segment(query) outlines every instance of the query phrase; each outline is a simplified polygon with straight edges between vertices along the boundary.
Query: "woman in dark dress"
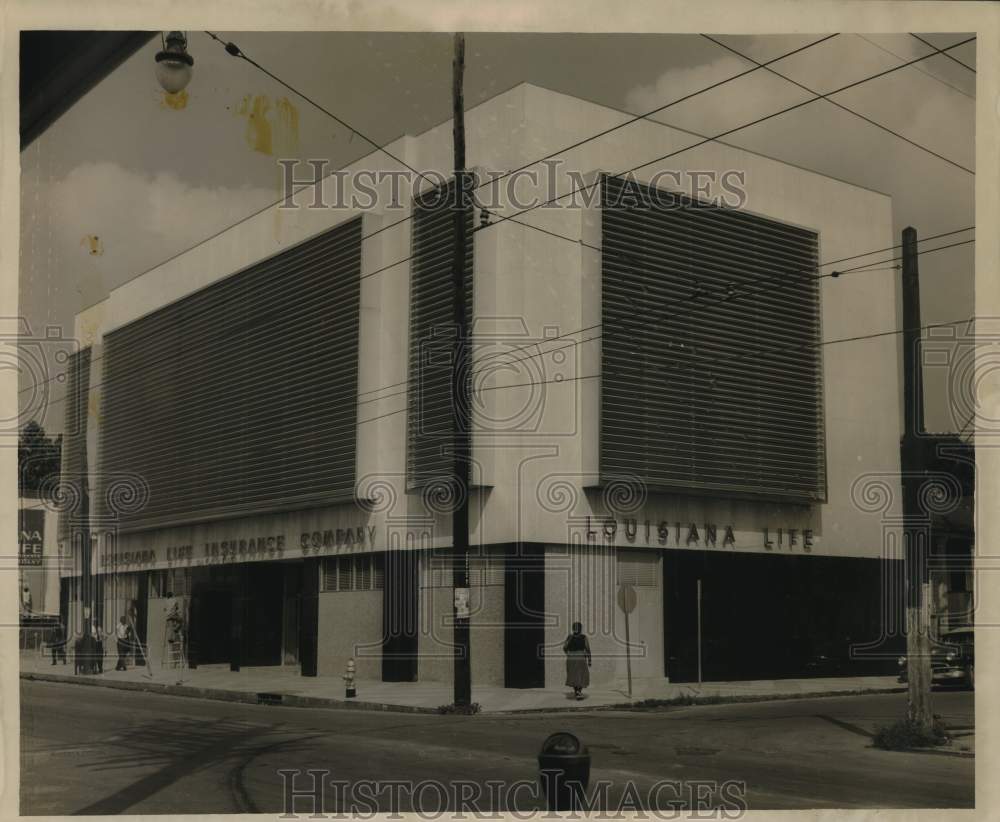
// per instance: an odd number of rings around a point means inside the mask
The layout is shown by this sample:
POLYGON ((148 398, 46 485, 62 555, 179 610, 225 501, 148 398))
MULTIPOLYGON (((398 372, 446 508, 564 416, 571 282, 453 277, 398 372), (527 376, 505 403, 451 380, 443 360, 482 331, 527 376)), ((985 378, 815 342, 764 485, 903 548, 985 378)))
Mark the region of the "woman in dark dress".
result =
POLYGON ((572 632, 564 642, 563 649, 567 656, 566 663, 567 670, 566 685, 573 688, 575 697, 578 701, 583 698, 582 689, 589 685, 589 669, 591 665, 591 651, 587 637, 582 632, 582 625, 579 621, 572 624, 572 632))

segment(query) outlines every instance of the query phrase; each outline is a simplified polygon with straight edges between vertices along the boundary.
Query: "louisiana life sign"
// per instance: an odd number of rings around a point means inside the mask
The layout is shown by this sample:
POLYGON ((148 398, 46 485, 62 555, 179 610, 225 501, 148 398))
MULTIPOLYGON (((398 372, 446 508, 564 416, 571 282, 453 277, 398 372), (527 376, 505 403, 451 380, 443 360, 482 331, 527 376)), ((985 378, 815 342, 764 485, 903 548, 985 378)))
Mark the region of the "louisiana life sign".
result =
POLYGON ((571 526, 571 541, 621 546, 632 544, 645 547, 715 548, 745 548, 761 550, 800 550, 811 553, 816 541, 814 530, 806 527, 766 526, 754 531, 738 530, 731 524, 644 518, 630 518, 594 517, 587 515, 571 526))

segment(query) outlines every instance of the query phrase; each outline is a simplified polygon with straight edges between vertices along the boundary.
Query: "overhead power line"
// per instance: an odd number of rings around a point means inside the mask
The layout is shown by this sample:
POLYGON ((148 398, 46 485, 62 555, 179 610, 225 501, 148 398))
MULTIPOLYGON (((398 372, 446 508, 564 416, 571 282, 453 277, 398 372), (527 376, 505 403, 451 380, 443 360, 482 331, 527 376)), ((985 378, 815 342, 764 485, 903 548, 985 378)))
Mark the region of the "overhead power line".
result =
MULTIPOLYGON (((482 183, 476 189, 484 187, 543 162, 552 159, 639 121, 645 120, 670 108, 754 73, 771 65, 812 48, 840 35, 835 33, 810 42, 802 46, 781 54, 750 69, 742 71, 673 100, 578 141, 551 153, 482 183)), ((652 121, 659 126, 664 124, 652 121)))
MULTIPOLYGON (((799 103, 737 127, 704 139, 696 143, 611 176, 620 176, 634 172, 653 164, 673 157, 736 132, 797 109, 816 101, 858 86, 902 69, 919 63, 934 55, 930 54, 919 57, 883 71, 858 80, 827 93, 799 103)), ((516 218, 536 209, 555 202, 576 193, 580 193, 595 187, 598 182, 589 185, 579 186, 559 195, 509 215, 500 215, 496 221, 474 229, 473 233, 488 229, 503 222, 512 221, 524 227, 579 245, 588 246, 579 238, 571 237, 518 220, 516 218)), ((730 80, 762 68, 771 63, 819 44, 831 38, 828 36, 806 45, 731 78, 730 80)), ((375 276, 410 261, 414 256, 411 254, 365 274, 362 279, 375 276)), ((974 36, 942 49, 934 48, 934 53, 943 53, 975 40, 974 36)), ((634 122, 649 116, 648 112, 627 122, 634 122)), ((702 93, 721 84, 721 82, 695 93, 702 93)), ((589 139, 596 139, 605 133, 600 133, 589 139)), ((397 221, 394 225, 403 222, 410 217, 397 221)), ((394 226, 384 226, 381 231, 394 226)), ((689 99, 693 94, 681 99, 689 99)), ((535 163, 549 158, 545 157, 535 163)))
MULTIPOLYGON (((897 335, 912 329, 895 329, 875 333, 835 339, 771 350, 765 349, 749 349, 741 354, 740 358, 749 353, 786 353, 790 351, 802 350, 897 335)), ((520 383, 502 386, 495 386, 477 389, 481 392, 553 384, 566 383, 600 378, 602 374, 591 374, 578 376, 520 383)), ((927 324, 911 330, 921 331, 971 322, 975 317, 967 317, 951 321, 927 324)), ((359 425, 408 411, 408 406, 373 417, 357 421, 359 425)), ((721 357, 706 358, 711 361, 719 361, 721 357)))
MULTIPOLYGON (((958 86, 948 82, 929 71, 915 65, 915 69, 925 76, 937 82, 942 85, 955 91, 971 100, 975 100, 975 95, 969 93, 958 86)), ((881 44, 862 34, 855 33, 855 36, 885 53, 890 55, 900 61, 904 61, 908 58, 902 56, 881 44)))
MULTIPOLYGON (((726 293, 715 302, 705 300, 706 293, 700 289, 694 289, 689 295, 661 304, 661 308, 672 308, 688 302, 701 302, 703 308, 770 291, 776 291, 787 286, 787 277, 797 276, 812 279, 837 278, 844 274, 857 272, 866 273, 870 266, 882 265, 902 258, 893 258, 889 260, 882 260, 844 270, 821 274, 801 272, 791 275, 766 278, 762 282, 768 282, 778 279, 784 280, 779 286, 771 288, 756 287, 726 293)), ((508 357, 519 352, 599 328, 602 324, 598 323, 556 336, 519 346, 509 351, 493 353, 475 361, 476 368, 493 359, 508 357)), ((355 398, 360 405, 387 399, 407 393, 409 389, 363 400, 359 397, 407 385, 418 378, 408 378, 402 381, 363 391, 358 392, 355 398)), ((600 334, 585 340, 575 341, 565 346, 543 350, 524 358, 514 359, 515 363, 538 357, 543 357, 563 349, 592 342, 600 338, 600 334)), ((895 249, 897 245, 817 264, 817 269, 836 263, 868 256, 895 249)), ((40 386, 68 375, 68 370, 24 388, 18 393, 37 390, 40 386)), ((918 256, 974 242, 974 239, 917 251, 918 256)), ((972 227, 929 236, 918 241, 925 242, 970 230, 972 227)), ((48 401, 49 406, 78 398, 68 392, 62 397, 48 401)), ((110 377, 86 388, 87 394, 112 382, 110 377)), ((105 358, 106 353, 91 358, 91 364, 105 358)), ((154 365, 172 358, 167 356, 150 364, 154 365)), ((474 368, 470 373, 470 377, 479 375, 474 368)))
MULTIPOLYGON (((942 52, 945 57, 976 75, 976 69, 960 60, 953 55, 942 52)), ((932 49, 936 48, 932 43, 916 34, 911 32, 911 36, 932 49)))
MULTIPOLYGON (((765 349, 747 349, 737 359, 749 353, 787 353, 791 351, 808 349, 897 335, 904 333, 907 329, 896 329, 886 331, 829 340, 776 349, 769 352, 765 349)), ((495 386, 478 389, 479 392, 574 382, 601 378, 602 374, 593 374, 521 383, 504 386, 495 386)), ((407 412, 409 408, 408 404, 403 407, 371 417, 357 420, 355 426, 373 422, 407 412)), ((920 331, 972 322, 976 317, 970 317, 944 322, 927 324, 914 329, 920 331)), ((702 358, 713 362, 723 359, 720 357, 702 358)))
POLYGON ((248 63, 282 86, 301 98, 343 127, 356 134, 376 149, 418 176, 426 182, 430 182, 424 175, 363 132, 353 126, 311 97, 279 77, 243 52, 235 43, 224 41, 213 32, 205 31, 207 35, 224 46, 227 53, 248 63))
POLYGON ((820 93, 800 82, 768 66, 764 66, 760 62, 716 38, 706 34, 701 34, 701 36, 741 58, 757 65, 775 76, 780 78, 813 95, 818 99, 823 99, 832 105, 850 114, 947 163, 974 176, 975 172, 970 169, 884 125, 865 115, 835 100, 831 99, 829 94, 820 93))
MULTIPOLYGON (((838 277, 844 274, 861 271, 870 270, 869 266, 883 265, 893 262, 901 261, 904 257, 899 256, 891 258, 832 272, 827 276, 838 277)), ((943 245, 929 249, 922 250, 917 254, 925 254, 970 244, 976 241, 971 239, 943 245)))
MULTIPOLYGON (((671 107, 760 70, 762 66, 755 66, 646 112, 524 165, 477 185, 477 190, 552 158, 625 127, 640 120, 644 120, 671 107)), ((335 175, 336 171, 310 182, 294 188, 290 197, 283 196, 224 227, 194 244, 160 261, 137 274, 133 279, 140 277, 213 239, 307 190, 321 184, 335 175)), ((376 144, 372 139, 348 124, 335 114, 319 107, 324 112, 353 132, 358 134, 376 148, 402 164, 423 179, 427 178, 387 151, 386 146, 376 144)), ((839 35, 831 34, 782 54, 766 62, 766 66, 813 47, 839 35)), ((361 243, 412 219, 412 212, 397 220, 361 236, 361 243)), ((256 62, 248 60, 234 43, 234 47, 245 59, 270 76, 276 76, 256 62)), ((277 78, 278 82, 304 99, 309 99, 286 82, 277 78)), ((214 33, 206 31, 206 34, 229 49, 229 45, 214 33)), ((400 263, 396 263, 373 273, 379 273, 400 263)))
MULTIPOLYGON (((817 101, 885 76, 927 59, 934 54, 929 54, 866 77, 835 89, 820 97, 816 97, 787 107, 755 119, 747 123, 728 129, 713 136, 611 175, 618 177, 635 172, 706 144, 795 110, 800 109, 817 101)), ((474 230, 482 231, 573 195, 587 191, 601 184, 599 180, 593 183, 582 185, 509 215, 500 215, 497 220, 474 230)), ((943 49, 936 49, 934 53, 943 53, 975 40, 974 36, 943 49)), ((563 237, 575 243, 580 242, 574 238, 563 237)))
POLYGON ((970 430, 970 427, 975 419, 978 410, 975 406, 965 422, 959 430, 956 436, 964 442, 967 442, 968 440, 975 432, 974 425, 970 430), (969 433, 968 436, 964 436, 967 429, 969 429, 969 433))
MULTIPOLYGON (((666 156, 673 156, 678 153, 688 150, 702 144, 719 139, 719 137, 724 136, 729 133, 743 129, 762 121, 773 117, 791 110, 795 109, 812 102, 816 99, 822 99, 829 96, 831 94, 835 94, 848 88, 856 86, 868 81, 900 69, 905 67, 908 65, 912 65, 928 57, 933 56, 933 53, 916 59, 904 64, 864 79, 860 80, 836 90, 830 92, 826 95, 821 96, 797 105, 772 114, 748 124, 746 124, 735 129, 732 129, 727 132, 725 132, 721 135, 717 135, 714 137, 707 138, 701 143, 699 143, 694 146, 689 146, 679 151, 666 156)), ((743 72, 729 79, 713 85, 693 94, 681 99, 689 99, 696 94, 701 93, 722 84, 722 83, 727 82, 740 76, 744 76, 749 73, 758 69, 766 67, 767 64, 759 64, 753 69, 751 69, 746 72, 743 72)), ((373 141, 365 135, 355 129, 351 126, 347 124, 338 117, 317 104, 316 104, 311 99, 310 102, 318 106, 316 107, 328 114, 346 127, 353 131, 355 133, 357 133, 369 142, 375 145, 373 141)), ((234 46, 239 53, 233 56, 239 56, 246 60, 249 63, 253 65, 270 76, 272 76, 271 73, 239 51, 239 49, 234 46)), ((582 241, 575 238, 566 237, 562 235, 553 232, 549 232, 539 228, 548 234, 552 234, 552 235, 574 243, 586 245, 582 241)), ((787 54, 791 54, 799 52, 805 49, 813 46, 828 39, 834 35, 832 35, 829 37, 823 38, 808 45, 792 51, 787 54)), ((401 160, 390 153, 391 152, 386 151, 387 156, 391 157, 405 166, 415 173, 422 177, 424 177, 420 173, 413 169, 401 160)), ((406 259, 399 261, 388 266, 375 272, 371 272, 364 277, 371 276, 382 271, 386 268, 390 268, 401 263, 406 261, 411 258, 406 258, 406 259)), ((948 49, 952 49, 971 41, 976 38, 973 37, 961 42, 948 47, 948 49)), ((373 389, 365 392, 361 392, 361 394, 376 393, 392 386, 387 386, 377 389, 373 389)), ((665 159, 665 158, 658 158, 658 160, 654 160, 644 164, 643 166, 638 166, 629 171, 634 171, 645 166, 645 165, 649 165, 660 160, 665 159)), ((403 221, 403 219, 392 225, 383 227, 376 232, 373 232, 373 234, 378 233, 392 227, 403 221)), ((274 79, 278 82, 290 89, 295 90, 290 86, 279 78, 275 77, 274 79)), ((876 263, 872 263, 865 266, 859 266, 852 270, 860 270, 865 268, 869 268, 873 265, 876 265, 876 263)), ((514 220, 518 223, 527 227, 532 228, 539 229, 537 227, 529 224, 514 220)), ((518 213, 524 213, 545 204, 546 203, 542 203, 518 213)), ((510 215, 501 219, 501 221, 510 220, 519 215, 510 215)), ((627 122, 634 122, 639 119, 649 116, 648 112, 646 115, 642 115, 627 122)), ((552 202, 557 199, 567 196, 570 192, 565 193, 567 194, 560 195, 547 202, 552 202)), ((606 131, 587 139, 596 139, 608 132, 606 131)), ((866 254, 854 255, 855 257, 867 256, 878 252, 867 252, 866 254)), ((777 58, 771 61, 767 61, 770 63, 784 58, 789 55, 783 55, 777 58)), ((947 49, 935 49, 935 53, 944 53, 947 49)), ((216 36, 209 33, 213 38, 222 43, 221 39, 216 36)), ((674 103, 667 104, 667 106, 661 107, 661 109, 674 104, 680 101, 674 101, 674 103)), ((25 390, 33 390, 38 387, 37 386, 33 386, 25 390)), ((596 250, 600 251, 601 249, 592 246, 588 246, 596 250)), ((614 128, 618 128, 628 124, 624 123, 614 128)), ((229 48, 229 44, 226 44, 227 50, 233 53, 229 48)), ((935 251, 941 249, 929 249, 926 251, 935 251)), ((583 141, 578 143, 573 146, 581 145, 583 141)), ((498 223, 493 223, 485 227, 490 227, 490 225, 495 225, 498 223)), ((619 173, 622 174, 629 173, 628 171, 619 173)), ((924 242, 925 241, 934 238, 925 238, 924 242)), ((955 245, 961 245, 965 243, 963 243, 952 244, 955 245)), ((836 274, 848 273, 843 271, 836 274)), ((283 198, 277 202, 282 201, 287 198, 283 198)), ((831 263, 825 263, 820 265, 827 265, 831 263)), ((100 387, 99 386, 93 386, 90 390, 93 388, 100 387)), ((832 274, 830 275, 822 275, 825 276, 835 276, 832 274)), ((376 145, 376 147, 381 149, 382 148, 376 145)), ((569 332, 572 333, 581 333, 579 332, 569 332)), ((891 248, 895 248, 899 246, 895 246, 891 248)), ((937 236, 944 236, 942 235, 934 235, 937 236)), ((305 95, 300 95, 303 96, 305 99, 305 95)), ((583 190, 582 188, 577 190, 583 190)), ((951 247, 950 245, 945 247, 951 247)), ((378 398, 383 400, 384 398, 378 398)), ((965 241, 968 242, 973 242, 971 241, 965 241)), ((843 258, 846 259, 851 259, 849 258, 843 258)), ((297 91, 294 93, 298 93, 297 91)), ((365 239, 364 237, 361 239, 365 239)))
MULTIPOLYGON (((476 186, 477 190, 539 163, 581 146, 640 120, 645 119, 666 109, 760 70, 761 66, 757 66, 710 85, 616 125, 518 168, 476 186)), ((207 243, 229 230, 238 226, 304 192, 321 184, 335 175, 336 170, 309 183, 305 183, 297 187, 293 184, 290 197, 282 196, 258 209, 145 269, 130 279, 136 279, 207 243)), ((422 179, 427 178, 387 150, 387 146, 377 144, 369 137, 326 108, 317 106, 320 110, 382 152, 403 165, 422 179)), ((826 36, 780 55, 768 61, 764 65, 774 63, 818 45, 839 35, 834 34, 826 36)), ((412 213, 361 236, 361 243, 412 219, 412 213)), ((250 61, 236 45, 232 44, 233 48, 247 61, 304 99, 309 99, 285 81, 278 78, 255 61, 250 61)), ((206 35, 223 45, 230 54, 229 43, 225 42, 216 34, 206 31, 206 35)))
MULTIPOLYGON (((508 176, 583 145, 640 120, 645 120, 651 116, 673 106, 753 73, 788 57, 814 47, 838 35, 829 35, 780 55, 770 60, 672 101, 579 141, 503 175, 508 176)), ((378 150, 382 151, 423 179, 427 179, 423 175, 367 136, 324 107, 319 105, 285 81, 281 79, 255 61, 250 60, 236 45, 223 42, 215 33, 205 31, 207 35, 224 46, 229 53, 239 56, 268 75, 274 77, 276 81, 316 106, 321 111, 363 138, 378 150)), ((283 196, 201 240, 189 247, 178 252, 137 274, 133 279, 140 277, 215 238, 229 230, 288 200, 288 197, 283 196)), ((904 63, 894 68, 828 93, 835 94, 848 88, 917 63, 934 55, 929 54, 904 63)), ((533 209, 527 209, 517 214, 502 217, 500 221, 512 221, 525 227, 573 242, 580 242, 574 238, 567 237, 515 219, 518 215, 533 209)), ((367 234, 363 234, 360 240, 364 241, 405 223, 412 218, 412 212, 398 220, 377 229, 367 234)), ((680 151, 685 151, 711 141, 716 141, 727 134, 751 126, 763 120, 758 120, 720 135, 713 136, 680 151)), ((297 188, 293 188, 292 197, 329 179, 335 172, 297 188)), ((413 256, 408 256, 395 262, 382 267, 364 276, 374 276, 409 261, 413 256)), ((576 192, 568 192, 538 206, 548 204, 576 192)), ((976 39, 973 37, 948 47, 949 50, 976 39)), ((476 187, 494 184, 499 178, 494 178, 476 187)), ((790 108, 767 116, 772 117, 793 109, 790 108)), ((945 53, 947 49, 935 49, 934 53, 945 53)), ((640 166, 630 170, 634 171, 645 166, 640 166)), ((648 165, 659 160, 652 160, 648 165)), ((618 175, 630 172, 624 171, 618 175)))
MULTIPOLYGON (((718 134, 628 169, 615 173, 609 176, 621 177, 703 145, 786 113, 803 107, 811 103, 879 78, 916 64, 934 55, 925 55, 853 82, 825 94, 796 104, 718 134)), ((504 222, 511 221, 521 226, 568 242, 597 250, 601 249, 584 242, 582 238, 572 237, 522 221, 516 218, 537 209, 556 202, 569 196, 587 191, 599 185, 599 180, 594 183, 579 186, 509 215, 500 215, 497 220, 473 229, 473 233, 489 229, 504 222)), ((402 258, 365 274, 362 279, 380 274, 412 260, 414 255, 410 254, 402 258)), ((942 53, 948 49, 953 49, 975 40, 974 36, 942 49, 935 49, 935 53, 942 53)), ((811 45, 815 45, 823 41, 816 41, 811 45)), ((621 255, 624 260, 629 255, 621 255)))

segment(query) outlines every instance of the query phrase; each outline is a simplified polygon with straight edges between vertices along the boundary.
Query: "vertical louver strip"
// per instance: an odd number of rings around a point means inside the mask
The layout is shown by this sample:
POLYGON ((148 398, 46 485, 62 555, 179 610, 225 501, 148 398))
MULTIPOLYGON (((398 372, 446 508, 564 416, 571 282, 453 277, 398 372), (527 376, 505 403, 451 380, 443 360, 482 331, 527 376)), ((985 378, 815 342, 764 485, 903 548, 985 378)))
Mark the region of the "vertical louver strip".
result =
POLYGON ((602 221, 602 366, 600 466, 601 482, 637 476, 654 489, 722 496, 745 496, 804 503, 826 499, 819 296, 817 274, 817 234, 738 210, 703 204, 681 196, 608 177, 603 182, 602 221))
POLYGON ((147 508, 123 518, 123 528, 149 527, 342 501, 353 497, 355 476, 361 239, 361 218, 356 218, 106 335, 103 470, 140 473, 150 488, 147 508))
MULTIPOLYGON (((68 380, 65 407, 63 450, 61 461, 61 474, 63 479, 72 490, 70 494, 74 498, 78 497, 81 508, 76 512, 77 517, 83 513, 87 504, 86 483, 87 461, 86 448, 91 357, 92 349, 87 347, 71 355, 68 365, 68 380)), ((60 542, 69 538, 69 511, 62 511, 59 515, 57 533, 60 542)))
MULTIPOLYGON (((415 202, 412 235, 408 430, 407 469, 407 485, 409 489, 422 488, 451 476, 453 469, 451 456, 453 429, 451 390, 451 368, 454 333, 453 311, 454 185, 453 181, 424 195, 415 202)), ((465 262, 466 308, 471 327, 473 312, 472 210, 468 209, 466 219, 469 240, 465 262)))

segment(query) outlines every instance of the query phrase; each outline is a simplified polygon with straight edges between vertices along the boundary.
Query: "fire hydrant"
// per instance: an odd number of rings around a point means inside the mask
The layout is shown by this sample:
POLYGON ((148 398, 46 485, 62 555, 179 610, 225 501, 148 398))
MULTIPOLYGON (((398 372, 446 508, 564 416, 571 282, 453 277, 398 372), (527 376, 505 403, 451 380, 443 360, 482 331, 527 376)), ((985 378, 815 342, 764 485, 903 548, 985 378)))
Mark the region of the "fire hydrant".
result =
POLYGON ((356 697, 355 675, 355 662, 353 658, 350 658, 347 663, 345 676, 341 677, 345 680, 346 694, 346 698, 352 698, 356 697))

